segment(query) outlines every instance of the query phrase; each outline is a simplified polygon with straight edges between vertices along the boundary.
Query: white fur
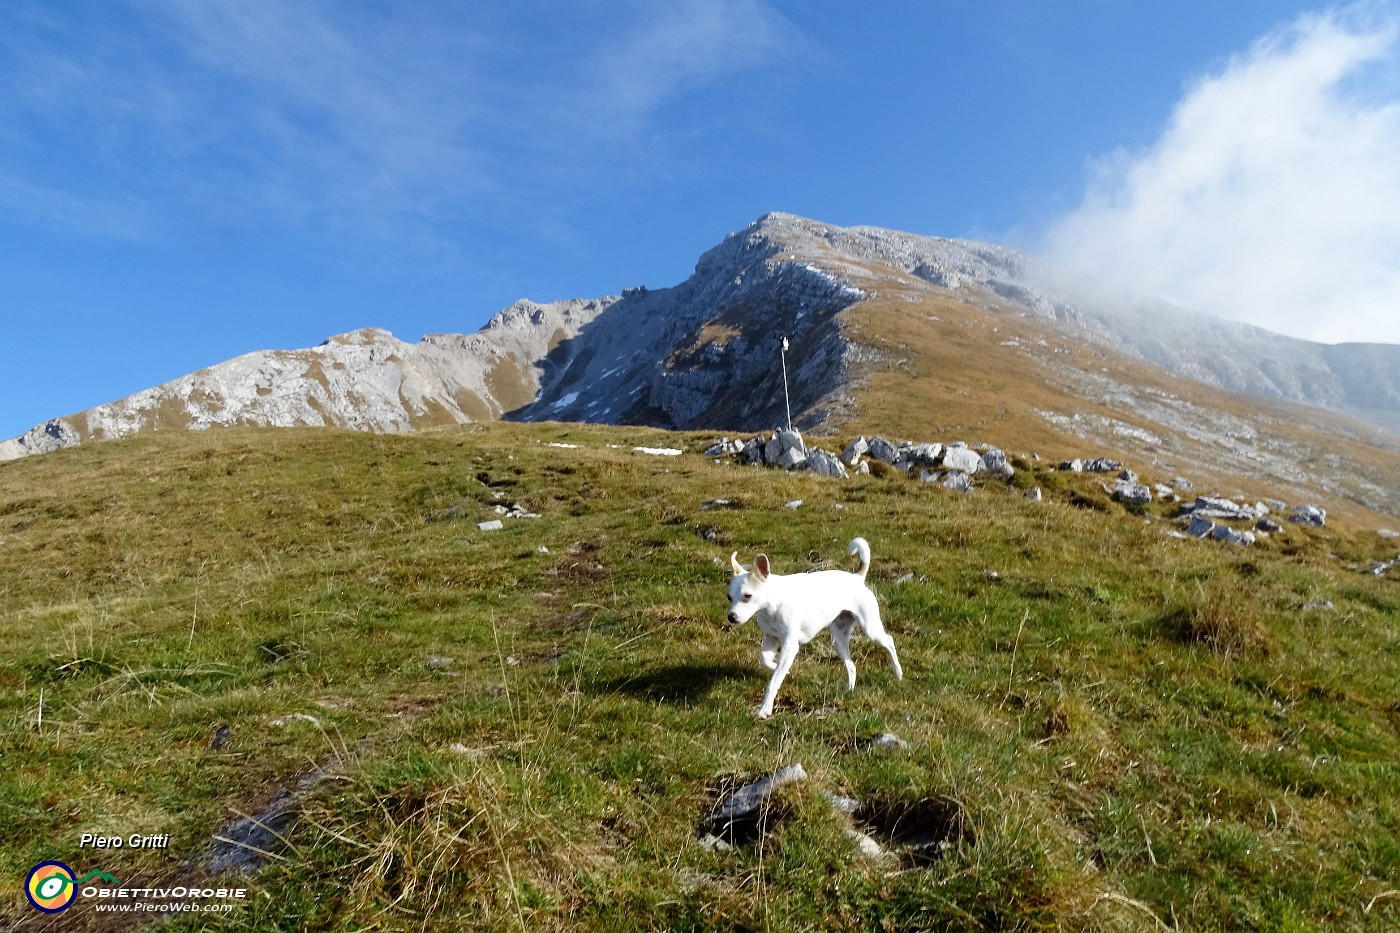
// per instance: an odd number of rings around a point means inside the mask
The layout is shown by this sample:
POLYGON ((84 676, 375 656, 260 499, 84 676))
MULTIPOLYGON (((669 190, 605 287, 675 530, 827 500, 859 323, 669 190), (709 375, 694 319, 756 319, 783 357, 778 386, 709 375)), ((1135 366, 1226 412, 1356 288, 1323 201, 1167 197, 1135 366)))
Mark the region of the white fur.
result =
POLYGON ((830 629, 836 652, 847 669, 849 690, 855 689, 856 669, 848 648, 853 625, 859 624, 869 637, 888 651, 896 677, 902 680, 902 671, 893 640, 883 627, 876 598, 864 581, 870 565, 869 543, 859 537, 852 540, 848 554, 859 555, 861 562, 859 572, 822 571, 788 575, 772 574, 767 556, 759 554, 751 571, 738 564, 737 551, 730 556, 734 574, 729 587, 729 622, 738 625, 755 618, 763 634, 761 656, 763 664, 773 672, 757 716, 763 720, 772 715, 778 690, 791 667, 799 647, 808 642, 824 628, 830 629))

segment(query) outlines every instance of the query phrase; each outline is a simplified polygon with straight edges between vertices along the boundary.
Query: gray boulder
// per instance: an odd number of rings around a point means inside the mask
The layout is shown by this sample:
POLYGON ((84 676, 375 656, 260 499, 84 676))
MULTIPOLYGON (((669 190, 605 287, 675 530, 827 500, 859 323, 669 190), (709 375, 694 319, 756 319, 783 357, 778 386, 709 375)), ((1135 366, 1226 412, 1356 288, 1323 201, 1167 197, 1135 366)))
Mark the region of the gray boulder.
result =
POLYGON ((1024 495, 1028 501, 1035 502, 1043 502, 1043 494, 1040 487, 1034 487, 1024 495))
POLYGON ((1015 469, 1009 462, 1004 452, 997 447, 988 447, 982 454, 980 464, 980 472, 1008 481, 1014 477, 1015 469))
POLYGON ((1062 461, 1059 466, 1060 471, 1078 472, 1082 472, 1084 468, 1084 462, 1077 458, 1070 460, 1062 461))
POLYGON ((942 476, 941 485, 947 489, 960 492, 969 492, 974 488, 969 474, 958 470, 952 470, 942 476))
POLYGON ((1003 462, 996 468, 988 469, 984 466, 980 472, 1001 479, 1009 481, 1015 476, 1016 470, 1009 462, 1003 462))
POLYGON ((1133 480, 1119 479, 1116 483, 1112 494, 1113 498, 1125 505, 1132 506, 1144 506, 1152 502, 1152 494, 1148 487, 1137 482, 1133 480))
POLYGON ((1252 521, 1259 517, 1253 507, 1236 503, 1230 499, 1218 497, 1198 496, 1194 503, 1187 507, 1191 514, 1211 518, 1248 520, 1252 521))
POLYGON ((870 456, 893 467, 898 459, 899 452, 891 443, 878 436, 868 440, 868 452, 870 456))
POLYGON ((805 464, 808 458, 804 452, 795 448, 786 448, 779 454, 776 465, 786 470, 793 470, 805 464))
POLYGON ((785 430, 778 431, 777 436, 782 451, 792 450, 796 450, 805 455, 806 451, 805 443, 800 433, 795 430, 785 430))
POLYGON ((849 467, 855 466, 862 456, 867 453, 869 449, 869 445, 864 436, 858 438, 850 444, 841 452, 840 459, 843 464, 849 467))
POLYGON ((1248 531, 1241 532, 1223 524, 1216 524, 1209 534, 1212 539, 1242 546, 1249 546, 1255 543, 1255 535, 1248 531))
POLYGON ((1212 533, 1216 524, 1198 514, 1192 517, 1186 529, 1186 534, 1198 538, 1203 538, 1212 533))
POLYGON ((710 458, 716 458, 728 455, 740 454, 745 448, 745 443, 741 440, 736 439, 731 441, 728 437, 724 437, 714 443, 704 451, 703 456, 710 458))
POLYGON ((1326 511, 1315 504, 1296 505, 1289 513, 1287 517, 1288 521, 1315 527, 1326 526, 1326 511))
POLYGON ((1270 534, 1282 531, 1282 526, 1270 519, 1262 516, 1256 523, 1255 528, 1258 531, 1270 534))
POLYGON ((846 467, 838 457, 827 451, 819 448, 814 448, 807 453, 806 466, 810 470, 821 475, 843 478, 848 476, 846 467))
POLYGON ((1123 465, 1121 462, 1107 458, 1097 458, 1083 463, 1083 470, 1086 472, 1115 472, 1121 470, 1123 465))
POLYGON ((761 439, 756 437, 751 439, 743 445, 739 455, 741 461, 746 464, 761 464, 764 459, 764 445, 761 439))
POLYGON ((935 443, 925 443, 923 444, 913 445, 900 451, 899 458, 902 464, 907 464, 906 468, 935 466, 943 449, 941 444, 935 443))
POLYGON ((943 454, 942 465, 945 469, 962 472, 970 475, 975 473, 981 468, 981 459, 976 452, 964 447, 950 447, 943 454))

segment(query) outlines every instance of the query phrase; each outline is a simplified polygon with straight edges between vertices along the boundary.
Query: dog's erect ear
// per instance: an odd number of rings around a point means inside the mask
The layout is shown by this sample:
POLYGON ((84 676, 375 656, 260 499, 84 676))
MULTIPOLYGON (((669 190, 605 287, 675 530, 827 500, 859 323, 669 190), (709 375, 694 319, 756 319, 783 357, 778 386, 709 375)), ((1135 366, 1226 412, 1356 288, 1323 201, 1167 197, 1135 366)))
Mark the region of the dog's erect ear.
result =
POLYGON ((750 574, 759 582, 763 582, 769 576, 770 570, 769 561, 765 554, 759 553, 755 559, 754 569, 750 574))
POLYGON ((731 554, 731 564, 734 576, 742 575, 746 572, 742 566, 737 560, 737 550, 731 554))

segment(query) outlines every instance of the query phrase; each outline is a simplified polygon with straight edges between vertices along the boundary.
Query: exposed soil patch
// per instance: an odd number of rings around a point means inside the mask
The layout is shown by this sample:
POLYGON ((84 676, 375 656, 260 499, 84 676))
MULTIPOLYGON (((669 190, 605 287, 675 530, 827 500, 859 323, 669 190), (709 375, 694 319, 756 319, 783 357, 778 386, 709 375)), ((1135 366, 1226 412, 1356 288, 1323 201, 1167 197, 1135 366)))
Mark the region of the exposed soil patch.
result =
POLYGON ((957 845, 975 843, 974 835, 960 805, 950 799, 939 797, 914 800, 878 798, 862 803, 853 815, 856 822, 884 845, 899 852, 903 860, 910 866, 926 865, 936 860, 957 845))

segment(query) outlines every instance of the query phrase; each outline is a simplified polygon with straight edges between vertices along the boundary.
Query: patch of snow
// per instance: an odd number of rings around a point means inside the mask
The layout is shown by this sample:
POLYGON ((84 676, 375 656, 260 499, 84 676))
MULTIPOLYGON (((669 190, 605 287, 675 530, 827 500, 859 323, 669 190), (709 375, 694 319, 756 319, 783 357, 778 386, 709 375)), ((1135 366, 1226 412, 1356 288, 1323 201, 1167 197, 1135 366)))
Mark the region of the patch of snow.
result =
POLYGON ((662 456, 680 456, 684 451, 679 449, 669 448, 634 447, 633 450, 639 452, 651 455, 662 456))

